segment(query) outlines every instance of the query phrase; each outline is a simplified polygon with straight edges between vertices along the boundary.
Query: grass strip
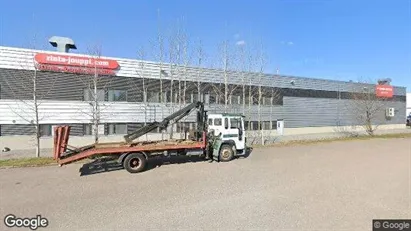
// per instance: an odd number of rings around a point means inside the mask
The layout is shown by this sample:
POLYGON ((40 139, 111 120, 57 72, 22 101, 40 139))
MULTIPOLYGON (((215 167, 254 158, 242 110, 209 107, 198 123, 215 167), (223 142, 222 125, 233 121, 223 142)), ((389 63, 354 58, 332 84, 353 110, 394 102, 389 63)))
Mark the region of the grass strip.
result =
MULTIPOLYGON (((305 145, 333 142, 340 141, 365 140, 380 138, 386 139, 395 138, 411 138, 411 133, 396 133, 392 134, 388 134, 378 135, 371 136, 367 135, 348 137, 326 138, 322 139, 304 140, 295 140, 280 142, 272 144, 262 145, 256 144, 258 145, 252 145, 253 148, 270 147, 282 146, 305 145)), ((37 167, 42 166, 57 165, 57 162, 53 158, 49 157, 32 157, 28 158, 20 158, 8 159, 0 160, 0 168, 15 167, 37 167)), ((88 160, 86 159, 77 162, 83 162, 88 160)))
POLYGON ((411 138, 411 133, 392 133, 394 134, 390 134, 372 135, 374 136, 367 135, 351 136, 343 137, 323 138, 315 139, 297 140, 281 141, 264 145, 259 144, 251 145, 251 147, 255 148, 268 147, 285 146, 302 145, 306 145, 324 143, 343 141, 365 140, 376 139, 382 139, 403 138, 411 138))
POLYGON ((0 160, 0 167, 34 167, 52 165, 57 165, 57 163, 53 158, 49 157, 32 157, 28 158, 17 158, 0 160))

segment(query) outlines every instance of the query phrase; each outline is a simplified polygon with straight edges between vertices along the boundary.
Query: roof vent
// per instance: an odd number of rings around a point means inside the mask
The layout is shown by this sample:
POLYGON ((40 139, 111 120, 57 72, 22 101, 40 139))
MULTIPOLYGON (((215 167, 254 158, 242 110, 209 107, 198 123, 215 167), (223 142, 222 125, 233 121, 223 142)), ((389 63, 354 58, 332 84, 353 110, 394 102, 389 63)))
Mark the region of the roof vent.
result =
POLYGON ((378 84, 381 85, 388 84, 389 85, 390 84, 392 80, 389 78, 383 78, 385 79, 380 79, 378 80, 378 84))
POLYGON ((69 52, 69 49, 77 49, 77 48, 74 42, 71 38, 55 36, 52 36, 49 40, 50 44, 54 47, 56 47, 58 52, 62 52, 67 53, 69 52))

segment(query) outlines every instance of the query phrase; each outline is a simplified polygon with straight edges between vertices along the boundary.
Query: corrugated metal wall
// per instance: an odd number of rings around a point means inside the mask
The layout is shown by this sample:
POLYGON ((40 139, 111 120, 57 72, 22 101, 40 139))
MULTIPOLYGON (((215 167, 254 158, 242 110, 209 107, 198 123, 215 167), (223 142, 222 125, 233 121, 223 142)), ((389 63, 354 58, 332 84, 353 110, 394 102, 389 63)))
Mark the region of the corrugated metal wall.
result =
MULTIPOLYGON (((285 127, 289 128, 306 127, 335 126, 338 124, 342 126, 354 125, 358 123, 357 117, 358 113, 355 109, 355 103, 351 100, 308 98, 288 97, 284 97, 284 110, 286 115, 285 119, 285 127)), ((382 110, 378 111, 378 117, 375 121, 379 124, 404 124, 405 102, 385 102, 382 110), (396 109, 395 116, 389 120, 385 118, 385 107, 392 107, 396 109)))
MULTIPOLYGON (((31 135, 35 134, 35 129, 34 125, 26 124, 1 124, 0 127, 0 135, 4 136, 13 135, 31 135)), ((81 124, 64 124, 71 126, 71 128, 70 135, 77 136, 82 136, 83 134, 83 125, 81 124)))
POLYGON ((9 135, 30 135, 35 134, 35 131, 34 126, 27 124, 2 124, 1 127, 1 131, 0 135, 4 136, 9 135))
MULTIPOLYGON (((83 135, 83 125, 91 122, 91 107, 86 101, 82 101, 84 97, 84 89, 92 87, 92 77, 88 75, 48 72, 34 72, 32 57, 35 51, 29 50, 0 47, 0 121, 2 134, 8 134, 27 133, 27 126, 17 124, 29 124, 34 117, 31 103, 22 101, 32 99, 32 84, 31 77, 36 73, 39 96, 42 101, 40 107, 41 124, 77 124, 73 130, 73 134, 83 135)), ((250 90, 256 97, 257 87, 261 83, 264 96, 270 97, 273 92, 276 97, 274 105, 270 106, 265 105, 260 108, 256 105, 243 109, 242 104, 228 105, 227 112, 245 113, 249 121, 257 121, 260 115, 262 121, 274 121, 278 119, 285 119, 285 127, 334 126, 338 123, 342 125, 351 125, 355 122, 341 104, 351 97, 349 92, 362 91, 365 85, 374 90, 373 85, 287 76, 260 75, 255 73, 247 73, 231 72, 228 79, 230 91, 237 96, 242 96, 243 83, 247 84, 245 91, 246 98, 250 90)), ((169 69, 166 64, 160 80, 160 67, 158 63, 121 59, 115 58, 119 63, 121 67, 116 76, 99 76, 98 87, 105 90, 116 89, 127 91, 127 102, 101 102, 101 123, 129 123, 128 132, 144 122, 158 121, 184 106, 173 103, 152 103, 144 104, 143 86, 147 89, 148 99, 162 87, 165 98, 170 99, 171 90, 174 94, 187 84, 186 98, 183 94, 179 97, 191 101, 191 94, 196 97, 198 84, 202 93, 220 94, 219 104, 225 104, 221 98, 224 92, 223 74, 220 70, 192 68, 169 69), (198 75, 203 83, 198 83, 198 75)), ((386 105, 395 108, 399 112, 393 119, 384 121, 384 123, 403 123, 402 110, 405 114, 405 87, 394 87, 394 99, 386 105)), ((224 112, 224 105, 210 104, 205 109, 212 113, 224 112)), ((186 121, 194 121, 196 115, 192 114, 186 121)))
MULTIPOLYGON (((116 103, 106 103, 106 105, 101 107, 100 113, 101 113, 100 119, 101 123, 139 123, 159 121, 185 105, 180 106, 176 105, 172 107, 160 104, 150 105, 146 105, 142 103, 116 103)), ((91 112, 91 106, 87 102, 75 101, 42 101, 39 107, 39 116, 41 124, 64 124, 68 123, 72 124, 79 123, 84 124, 91 123, 92 119, 91 112)), ((15 100, 0 100, 0 109, 2 112, 0 115, 0 124, 30 124, 34 121, 35 115, 30 105, 30 102, 23 103, 15 100)), ((277 119, 285 116, 280 105, 271 107, 266 106, 261 108, 260 112, 263 120, 277 119)), ((219 113, 225 111, 222 105, 206 105, 205 109, 212 113, 219 113)), ((250 113, 252 119, 258 119, 258 106, 254 105, 249 108, 246 106, 245 114, 250 113)), ((229 105, 227 112, 234 112, 243 113, 243 109, 238 106, 229 105)), ((187 117, 187 121, 195 121, 195 112, 187 117)))
MULTIPOLYGON (((117 72, 117 76, 141 78, 141 76, 153 79, 177 79, 197 82, 199 75, 202 82, 219 83, 223 82, 224 78, 224 72, 219 69, 188 67, 171 67, 167 64, 162 64, 163 70, 161 73, 160 63, 112 57, 101 57, 117 60, 121 68, 117 72)), ((229 73, 228 84, 245 84, 269 86, 284 88, 309 89, 319 90, 342 91, 362 91, 364 86, 372 87, 372 85, 364 84, 360 84, 353 82, 347 82, 331 80, 308 78, 304 78, 292 76, 275 75, 271 74, 248 73, 236 72, 233 71, 229 73), (294 84, 290 84, 293 79, 294 84)), ((0 47, 0 68, 11 69, 21 69, 34 70, 34 65, 33 58, 36 53, 44 51, 6 47, 0 47)), ((394 95, 405 95, 406 91, 406 87, 394 87, 394 95)), ((62 54, 52 51, 45 51, 46 52, 56 54, 62 54)), ((76 56, 83 56, 85 55, 70 54, 76 56)))

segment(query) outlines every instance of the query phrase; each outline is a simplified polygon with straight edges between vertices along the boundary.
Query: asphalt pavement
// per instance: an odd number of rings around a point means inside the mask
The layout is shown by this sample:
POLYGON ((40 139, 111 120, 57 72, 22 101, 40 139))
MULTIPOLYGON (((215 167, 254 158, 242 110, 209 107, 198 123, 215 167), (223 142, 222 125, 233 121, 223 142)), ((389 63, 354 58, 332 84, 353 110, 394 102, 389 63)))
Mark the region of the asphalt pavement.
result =
MULTIPOLYGON (((242 158, 226 163, 191 162, 167 163, 149 169, 143 173, 131 174, 115 165, 103 164, 95 164, 91 165, 73 164, 61 167, 47 167, 0 169, 0 213, 2 220, 8 214, 13 214, 20 218, 40 216, 48 220, 48 226, 37 230, 218 230, 264 230, 372 230, 372 219, 385 218, 400 219, 411 218, 411 138, 403 139, 378 139, 358 141, 348 141, 287 147, 281 147, 254 149, 248 158, 242 158)), ((2 222, 0 230, 10 230, 2 222)))

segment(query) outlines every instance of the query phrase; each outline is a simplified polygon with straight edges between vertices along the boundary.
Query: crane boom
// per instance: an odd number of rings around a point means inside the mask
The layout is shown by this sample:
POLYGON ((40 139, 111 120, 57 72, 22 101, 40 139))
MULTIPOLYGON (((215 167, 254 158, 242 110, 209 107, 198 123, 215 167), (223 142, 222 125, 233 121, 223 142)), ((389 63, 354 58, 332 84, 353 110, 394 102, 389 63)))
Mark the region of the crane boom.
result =
POLYGON ((138 138, 146 134, 159 128, 162 130, 166 129, 169 125, 177 122, 183 118, 188 115, 195 109, 200 109, 197 116, 198 128, 196 129, 204 129, 204 105, 202 102, 198 101, 193 103, 192 103, 181 109, 177 111, 163 119, 163 121, 159 122, 153 122, 147 125, 140 128, 135 131, 124 136, 124 140, 125 139, 127 143, 129 143, 138 138))

